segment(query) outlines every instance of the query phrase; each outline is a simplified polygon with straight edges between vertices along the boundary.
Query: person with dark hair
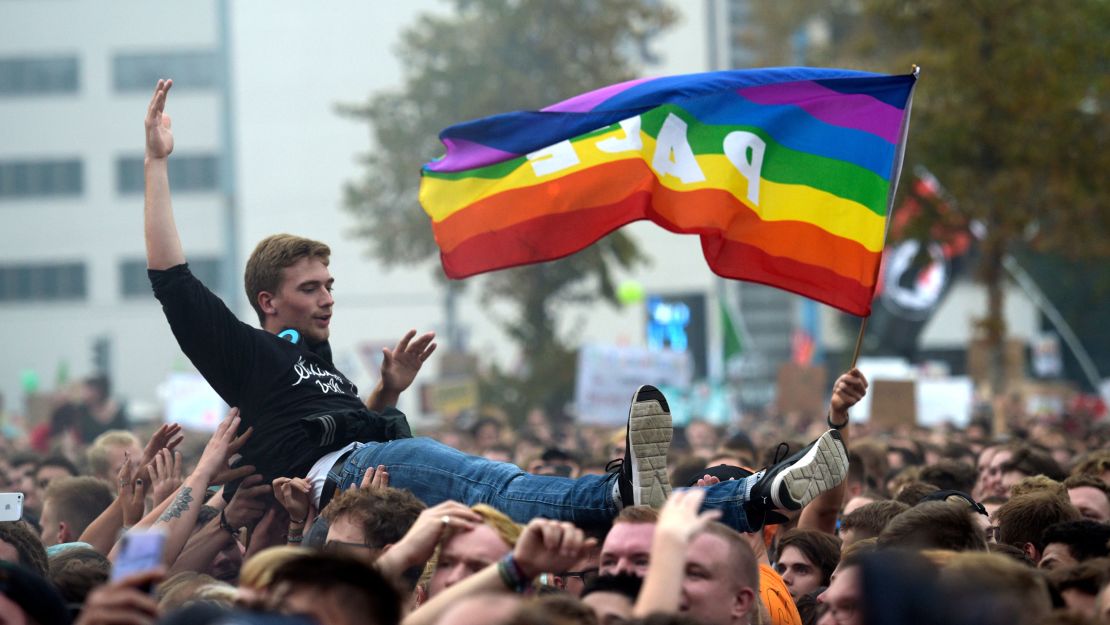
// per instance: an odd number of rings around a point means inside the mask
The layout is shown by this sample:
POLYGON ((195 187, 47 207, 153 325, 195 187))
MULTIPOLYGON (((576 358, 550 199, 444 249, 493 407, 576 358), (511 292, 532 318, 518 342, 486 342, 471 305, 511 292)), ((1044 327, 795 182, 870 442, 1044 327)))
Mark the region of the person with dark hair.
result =
POLYGON ((1045 529, 1041 543, 1045 546, 1038 567, 1050 570, 1073 565, 1090 559, 1110 556, 1110 525, 1086 519, 1056 523, 1045 529))
POLYGON ((351 550, 352 555, 365 557, 372 562, 385 549, 401 540, 427 507, 408 491, 394 488, 373 489, 367 488, 350 489, 335 497, 322 513, 329 525, 326 544, 329 548, 351 550))
POLYGON ((878 500, 859 507, 841 519, 839 532, 842 548, 861 540, 869 538, 876 538, 893 518, 911 508, 907 504, 892 500, 878 500))
POLYGON ((1024 445, 1018 447, 1009 460, 1001 464, 1001 471, 1000 484, 1005 493, 1009 492, 1011 487, 1025 477, 1043 475, 1055 481, 1061 481, 1067 476, 1050 454, 1033 447, 1024 445))
POLYGON ((1057 593, 1069 610, 1094 618, 1096 614, 1096 600, 1102 587, 1110 581, 1110 559, 1102 558, 1088 560, 1074 564, 1053 569, 1048 575, 1048 581, 1051 588, 1057 593))
POLYGON ((105 556, 90 548, 72 548, 49 557, 49 572, 50 580, 61 594, 74 619, 79 615, 81 608, 92 590, 108 581, 112 565, 105 556))
POLYGON ((275 570, 271 587, 274 602, 282 611, 306 615, 321 625, 396 625, 401 619, 401 600, 396 590, 374 567, 355 557, 332 553, 310 553, 286 562, 275 570))
POLYGON ((778 544, 778 552, 774 567, 781 576, 795 601, 801 596, 814 590, 819 587, 829 585, 832 574, 840 560, 840 539, 818 531, 794 528, 781 535, 778 544))
POLYGON ((628 573, 613 575, 599 575, 586 584, 581 596, 581 601, 594 610, 600 625, 618 625, 627 621, 632 615, 632 610, 642 587, 643 580, 641 576, 628 573))
POLYGON ((899 489, 895 495, 894 500, 905 504, 912 507, 920 503, 922 499, 931 494, 941 490, 937 485, 918 480, 914 480, 905 484, 899 489))
POLYGON ((25 527, 19 522, 0 522, 0 560, 14 563, 27 568, 41 577, 47 577, 49 570, 46 551, 39 537, 25 527))
POLYGON ((1045 530, 1056 523, 1079 520, 1081 515, 1066 499, 1046 491, 1031 493, 1015 497, 998 509, 993 518, 998 528, 998 542, 1014 546, 1024 550, 1034 562, 1039 562, 1042 558, 1045 545, 1043 541, 1045 530))
POLYGON ((0 623, 15 625, 69 625, 71 618, 65 602, 46 579, 35 571, 4 561, 0 561, 0 623))
POLYGON ((37 463, 34 473, 34 479, 36 488, 41 492, 45 492, 50 483, 54 480, 59 478, 80 476, 80 470, 68 458, 59 455, 55 455, 44 458, 37 463))
POLYGON ((110 430, 128 430, 130 426, 129 420, 122 405, 111 397, 111 382, 107 375, 97 374, 84 380, 82 387, 82 396, 76 408, 74 427, 81 442, 88 444, 101 434, 110 430))
POLYGON ((893 547, 917 550, 932 549, 946 549, 956 551, 987 551, 987 543, 984 531, 973 517, 973 513, 968 506, 941 501, 929 501, 915 506, 893 518, 878 537, 878 543, 881 548, 893 547))
POLYGON ((1064 482, 1070 501, 1079 511, 1083 517, 1104 523, 1110 523, 1110 486, 1097 477, 1085 473, 1068 477, 1064 482))
POLYGON ((975 467, 967 462, 949 459, 942 459, 934 464, 923 467, 919 475, 919 480, 936 486, 941 490, 954 490, 969 493, 974 489, 976 480, 975 467))

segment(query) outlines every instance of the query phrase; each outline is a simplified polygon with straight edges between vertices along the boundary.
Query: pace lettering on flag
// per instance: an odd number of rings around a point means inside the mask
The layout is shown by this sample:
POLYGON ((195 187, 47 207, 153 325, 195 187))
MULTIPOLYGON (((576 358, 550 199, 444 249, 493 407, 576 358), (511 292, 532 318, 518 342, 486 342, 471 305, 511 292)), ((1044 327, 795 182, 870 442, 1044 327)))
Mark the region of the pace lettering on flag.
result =
POLYGON ((627 223, 646 218, 673 232, 699 235, 709 268, 723 277, 759 282, 792 291, 860 316, 869 314, 907 130, 914 75, 890 76, 835 69, 779 68, 728 71, 630 81, 590 92, 537 111, 507 113, 449 127, 440 134, 447 155, 425 164, 419 198, 431 221, 446 275, 455 279, 506 267, 557 259, 580 250, 627 223))

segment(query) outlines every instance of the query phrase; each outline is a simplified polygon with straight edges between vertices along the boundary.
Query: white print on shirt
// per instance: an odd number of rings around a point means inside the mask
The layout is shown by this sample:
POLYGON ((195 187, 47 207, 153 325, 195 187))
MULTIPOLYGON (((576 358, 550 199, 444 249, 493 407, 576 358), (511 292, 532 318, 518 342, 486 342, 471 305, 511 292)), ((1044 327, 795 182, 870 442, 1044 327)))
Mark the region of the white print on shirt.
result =
POLYGON ((342 377, 334 373, 324 370, 313 364, 305 362, 302 356, 294 366, 294 371, 298 378, 291 386, 296 386, 306 380, 310 380, 316 384, 324 393, 341 393, 345 392, 340 388, 340 383, 345 381, 342 377))

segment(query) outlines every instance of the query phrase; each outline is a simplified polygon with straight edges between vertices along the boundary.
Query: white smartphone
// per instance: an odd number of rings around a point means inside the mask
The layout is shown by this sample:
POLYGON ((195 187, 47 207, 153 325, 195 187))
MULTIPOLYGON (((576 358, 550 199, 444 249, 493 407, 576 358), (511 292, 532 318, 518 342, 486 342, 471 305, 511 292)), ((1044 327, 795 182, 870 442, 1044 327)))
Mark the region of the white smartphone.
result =
POLYGON ((24 493, 0 493, 0 521, 19 521, 22 517, 24 493))
POLYGON ((156 568, 162 564, 163 554, 166 537, 164 532, 156 530, 130 530, 120 539, 121 545, 112 569, 111 577, 113 581, 138 573, 156 568))

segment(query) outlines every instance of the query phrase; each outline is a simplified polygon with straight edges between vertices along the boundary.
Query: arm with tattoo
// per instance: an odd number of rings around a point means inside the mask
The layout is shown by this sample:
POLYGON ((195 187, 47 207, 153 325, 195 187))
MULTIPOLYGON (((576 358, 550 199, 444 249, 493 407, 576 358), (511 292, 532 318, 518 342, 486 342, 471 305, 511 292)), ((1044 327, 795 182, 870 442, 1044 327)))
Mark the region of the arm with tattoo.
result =
POLYGON ((193 532, 203 501, 203 494, 211 482, 221 470, 226 468, 230 446, 240 422, 237 409, 232 409, 207 444, 196 467, 173 496, 168 498, 143 518, 136 526, 160 529, 166 533, 164 563, 172 565, 193 532))

